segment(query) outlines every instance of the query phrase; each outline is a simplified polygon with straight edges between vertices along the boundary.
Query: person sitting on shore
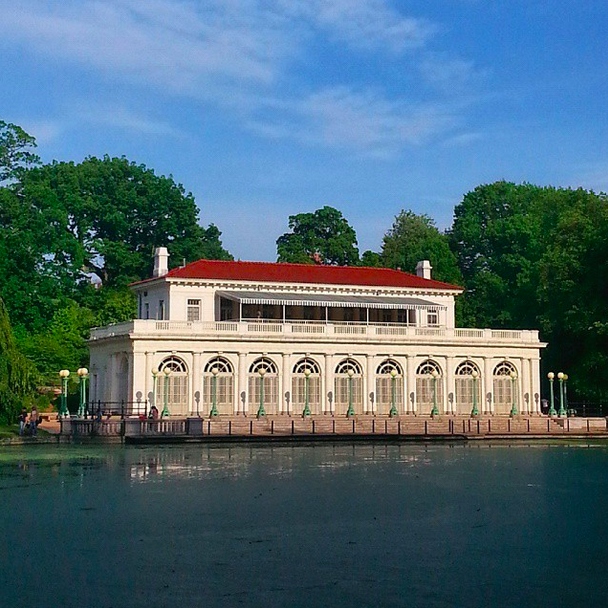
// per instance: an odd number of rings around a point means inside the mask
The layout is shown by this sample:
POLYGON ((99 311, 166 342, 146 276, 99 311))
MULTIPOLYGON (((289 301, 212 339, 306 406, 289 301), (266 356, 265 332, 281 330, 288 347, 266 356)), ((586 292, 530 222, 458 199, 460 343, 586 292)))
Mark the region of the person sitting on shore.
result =
POLYGON ((27 408, 23 407, 20 414, 19 415, 18 419, 19 423, 19 436, 23 436, 25 431, 28 415, 27 408))
POLYGON ((30 415, 29 419, 31 435, 34 437, 37 436, 37 427, 39 423, 39 416, 38 411, 36 406, 33 406, 30 415))

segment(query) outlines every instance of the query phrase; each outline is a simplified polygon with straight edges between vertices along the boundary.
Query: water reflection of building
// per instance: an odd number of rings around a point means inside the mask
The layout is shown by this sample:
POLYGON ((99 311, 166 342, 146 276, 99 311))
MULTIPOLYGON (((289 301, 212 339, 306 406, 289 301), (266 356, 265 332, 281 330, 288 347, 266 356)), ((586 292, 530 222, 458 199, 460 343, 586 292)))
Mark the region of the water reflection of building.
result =
POLYGON ((429 262, 419 262, 415 276, 398 270, 242 262, 199 261, 168 271, 168 254, 163 247, 156 250, 154 277, 131 286, 137 296, 138 317, 133 321, 96 329, 91 334, 91 399, 109 402, 142 402, 156 394, 159 405, 166 395, 171 415, 208 414, 214 397, 220 415, 255 414, 262 397, 267 414, 301 413, 306 401, 313 414, 346 414, 350 404, 356 413, 388 414, 393 402, 400 414, 429 414, 436 400, 440 413, 469 414, 475 402, 482 414, 509 414, 515 402, 518 412, 539 413, 539 368, 541 344, 537 331, 467 329, 455 327, 454 305, 461 288, 433 280, 429 262))

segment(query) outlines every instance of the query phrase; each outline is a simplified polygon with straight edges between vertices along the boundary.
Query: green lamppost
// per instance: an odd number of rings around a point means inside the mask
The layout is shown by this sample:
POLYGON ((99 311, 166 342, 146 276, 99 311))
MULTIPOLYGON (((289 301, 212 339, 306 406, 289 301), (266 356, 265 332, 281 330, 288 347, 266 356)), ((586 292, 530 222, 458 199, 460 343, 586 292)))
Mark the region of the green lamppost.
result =
POLYGON ((473 394, 473 407, 471 412, 471 416, 474 417, 479 416, 479 412, 477 402, 477 383, 479 374, 478 374, 477 370, 473 370, 471 376, 472 374, 473 394))
POLYGON ((556 416, 557 414, 554 403, 554 380, 555 376, 554 372, 549 372, 547 375, 550 385, 550 406, 548 414, 550 416, 556 416))
POLYGON ((61 379, 62 385, 62 389, 60 405, 59 417, 69 417, 69 413, 67 405, 68 385, 68 378, 70 374, 70 370, 64 369, 59 371, 59 375, 61 379))
POLYGON ((564 406, 566 411, 566 415, 568 413, 568 409, 567 388, 567 384, 568 378, 569 380, 568 374, 564 374, 563 382, 564 392, 564 406))
POLYGON ((347 373, 348 375, 348 382, 349 400, 348 404, 347 417, 354 417, 355 413, 353 406, 353 382, 354 370, 350 368, 347 373))
POLYGON ((439 415, 439 411, 437 405, 437 380, 440 374, 434 369, 431 373, 433 384, 433 407, 431 411, 431 416, 434 417, 439 415))
POLYGON ((153 368, 152 370, 153 382, 152 401, 151 406, 157 407, 157 385, 159 372, 158 368, 153 368))
POLYGON ((396 383, 397 371, 393 368, 390 373, 391 377, 391 406, 389 416, 392 417, 398 416, 398 411, 396 407, 396 383))
POLYGON ((558 417, 566 417, 566 411, 564 405, 564 379, 565 375, 563 372, 559 372, 557 376, 559 381, 560 397, 560 405, 558 413, 558 417))
POLYGON ((79 402, 78 417, 82 419, 85 415, 86 409, 86 384, 88 377, 88 369, 83 367, 77 370, 77 374, 79 377, 79 402))
POLYGON ((160 417, 167 417, 171 415, 168 408, 169 386, 169 378, 171 371, 167 366, 163 371, 165 376, 164 383, 164 406, 160 417))
POLYGON ((303 418, 311 415, 309 404, 309 384, 311 372, 309 368, 306 368, 304 372, 305 386, 305 406, 302 414, 303 418))
POLYGON ((512 385, 512 406, 510 416, 513 417, 518 415, 517 405, 516 390, 516 386, 517 374, 515 371, 511 371, 509 375, 511 379, 512 385))
POLYGON ((264 407, 264 378, 266 371, 263 367, 258 371, 260 378, 260 405, 257 414, 257 418, 265 417, 266 413, 264 407))
POLYGON ((212 408, 210 412, 210 417, 217 417, 219 413, 217 409, 217 378, 219 371, 217 367, 213 367, 211 371, 212 375, 212 408))

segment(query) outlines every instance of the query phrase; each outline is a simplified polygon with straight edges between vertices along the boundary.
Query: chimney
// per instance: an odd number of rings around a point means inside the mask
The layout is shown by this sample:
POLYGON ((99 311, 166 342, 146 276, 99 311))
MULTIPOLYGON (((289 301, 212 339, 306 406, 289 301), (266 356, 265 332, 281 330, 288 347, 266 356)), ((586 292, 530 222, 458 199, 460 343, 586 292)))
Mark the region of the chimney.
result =
POLYGON ((169 255, 168 251, 166 247, 159 247, 155 249, 154 256, 154 264, 153 277, 162 277, 168 273, 168 261, 169 255))
POLYGON ((431 275, 432 267, 429 260, 422 260, 417 263, 416 270, 416 276, 426 279, 432 279, 431 275))

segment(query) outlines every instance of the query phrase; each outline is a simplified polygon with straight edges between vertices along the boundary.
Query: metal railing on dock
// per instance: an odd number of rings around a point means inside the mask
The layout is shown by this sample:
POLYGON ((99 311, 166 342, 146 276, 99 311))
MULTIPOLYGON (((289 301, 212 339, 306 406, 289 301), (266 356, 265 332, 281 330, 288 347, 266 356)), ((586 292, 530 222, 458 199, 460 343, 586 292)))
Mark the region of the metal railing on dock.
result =
POLYGON ((608 435, 608 418, 551 418, 542 416, 524 417, 483 417, 479 418, 442 416, 434 418, 410 416, 390 417, 359 416, 352 418, 334 417, 325 415, 304 418, 278 415, 260 419, 241 416, 207 419, 195 417, 151 420, 134 417, 100 419, 62 419, 62 435, 77 437, 122 437, 135 440, 160 438, 169 439, 191 438, 306 437, 358 436, 363 437, 397 436, 486 438, 490 437, 584 435, 608 435))

